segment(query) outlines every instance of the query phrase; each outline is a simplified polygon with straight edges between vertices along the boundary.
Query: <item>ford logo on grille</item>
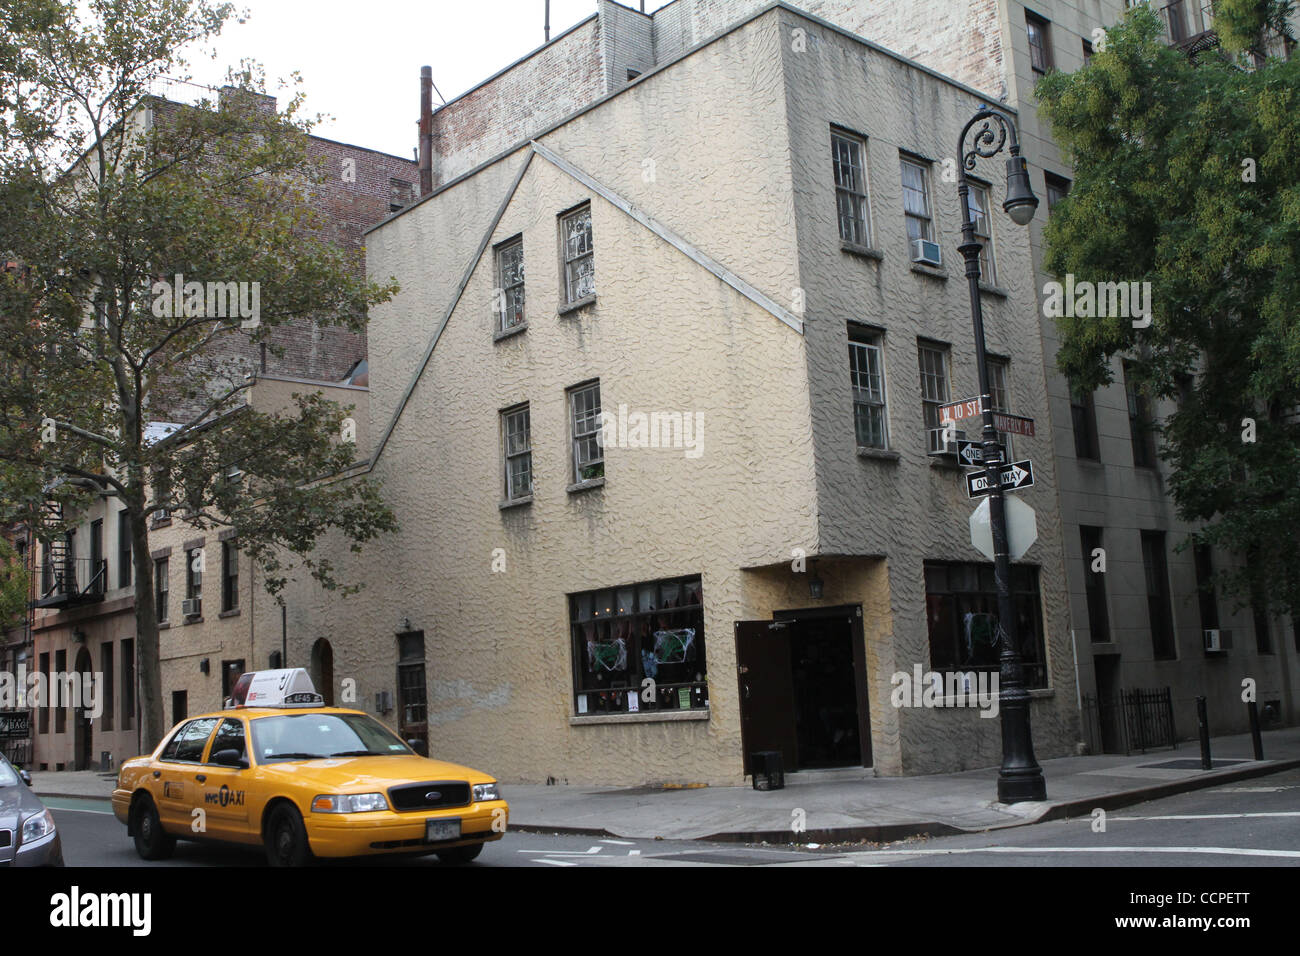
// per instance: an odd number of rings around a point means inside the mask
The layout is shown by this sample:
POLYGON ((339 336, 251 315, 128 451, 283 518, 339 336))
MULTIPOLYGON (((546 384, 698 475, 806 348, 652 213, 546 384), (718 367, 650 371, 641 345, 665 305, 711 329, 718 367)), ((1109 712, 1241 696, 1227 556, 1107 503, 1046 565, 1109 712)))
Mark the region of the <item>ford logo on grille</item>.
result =
POLYGON ((424 795, 426 800, 430 802, 436 802, 441 799, 442 793, 438 791, 429 791, 424 795))

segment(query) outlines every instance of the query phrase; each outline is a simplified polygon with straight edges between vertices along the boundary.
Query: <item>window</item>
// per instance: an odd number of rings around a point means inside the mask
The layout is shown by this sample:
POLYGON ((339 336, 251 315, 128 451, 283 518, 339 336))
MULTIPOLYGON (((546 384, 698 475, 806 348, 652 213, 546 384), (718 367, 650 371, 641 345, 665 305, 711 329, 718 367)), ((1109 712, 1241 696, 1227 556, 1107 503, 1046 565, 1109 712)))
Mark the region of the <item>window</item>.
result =
POLYGON ((159 755, 160 760, 178 762, 197 762, 201 760, 207 741, 219 719, 215 717, 204 717, 190 721, 182 726, 172 737, 159 755))
POLYGON ((154 582, 155 588, 155 599, 158 623, 166 623, 169 619, 168 599, 169 591, 169 558, 161 558, 155 560, 154 582))
POLYGON ((1097 550, 1103 548, 1103 529, 1098 527, 1080 525, 1081 548, 1084 565, 1084 574, 1090 638, 1093 643, 1107 642, 1111 640, 1109 625, 1108 607, 1105 582, 1105 572, 1101 570, 1094 570, 1094 564, 1101 555, 1096 555, 1097 550))
POLYGON ((420 631, 404 633, 397 636, 398 648, 398 697, 399 729, 403 739, 408 740, 417 737, 423 738, 427 733, 427 695, 424 633, 420 631))
MULTIPOLYGON (((993 564, 926 562, 924 567, 931 668, 935 670, 998 671, 1000 650, 998 642, 998 606, 993 564)), ((1014 565, 1011 578, 1012 603, 1015 610, 1017 635, 1026 688, 1042 688, 1047 686, 1043 628, 1037 566, 1014 565)))
POLYGON ((1081 459, 1100 460, 1099 446, 1094 399, 1094 392, 1086 391, 1071 386, 1070 391, 1071 411, 1076 457, 1081 459))
POLYGON ((242 759, 247 758, 245 730, 243 722, 237 719, 227 718, 222 721, 213 740, 209 755, 209 763, 214 755, 224 750, 235 750, 242 759))
POLYGON ((1185 0, 1169 0, 1162 8, 1163 18, 1166 22, 1169 36, 1171 43, 1177 44, 1187 39, 1188 31, 1185 8, 1185 0))
POLYGON ((245 672, 245 659, 225 660, 221 661, 222 695, 223 700, 232 697, 234 688, 245 672))
POLYGON ((1146 585, 1148 607, 1154 658, 1158 660, 1171 660, 1176 658, 1176 648, 1173 629, 1165 551, 1165 533, 1160 531, 1141 531, 1141 539, 1146 585))
MULTIPOLYGON (((54 658, 55 679, 61 682, 67 673, 67 650, 56 650, 54 658)), ((60 699, 60 705, 54 710, 55 718, 55 733, 60 734, 66 732, 67 705, 60 699)), ((50 698, 50 703, 54 702, 53 689, 48 683, 46 692, 50 698)))
POLYGON ((136 687, 134 639, 124 639, 121 643, 122 685, 122 697, 121 730, 133 730, 136 707, 136 687))
POLYGON ((91 593, 101 594, 107 590, 107 569, 104 557, 104 528, 102 519, 95 519, 91 524, 90 558, 87 585, 91 593))
POLYGON ((1082 39, 1082 53, 1084 64, 1085 66, 1089 65, 1094 53, 1094 48, 1092 43, 1087 39, 1082 39))
POLYGON ((630 82, 640 76, 642 71, 631 68, 626 69, 626 78, 628 82, 630 82))
POLYGON ((131 586, 133 573, 133 551, 129 513, 125 508, 118 512, 118 537, 119 567, 118 586, 123 588, 131 586))
POLYGON ((1070 181, 1062 177, 1049 173, 1045 173, 1046 197, 1049 217, 1057 204, 1068 195, 1070 188, 1070 181))
POLYGON ((604 477, 603 449, 601 443, 601 407, 599 382, 569 390, 570 421, 571 425, 574 482, 579 482, 604 477))
POLYGON ((1201 627, 1205 630, 1220 628, 1219 613, 1213 578, 1212 550, 1210 545, 1203 541, 1196 541, 1193 549, 1201 627))
POLYGON ((203 554, 201 548, 186 550, 186 598, 191 600, 201 598, 202 580, 203 554))
POLYGON ((940 418, 940 407, 950 401, 948 381, 948 348, 939 344, 920 342, 918 346, 919 368, 924 421, 929 438, 928 450, 934 452, 944 450, 943 427, 940 418))
POLYGON ((707 705, 706 669, 701 577, 695 576, 580 593, 569 596, 574 662, 575 713, 579 715, 604 712, 633 712, 701 708, 707 705), (653 681, 654 692, 647 701, 642 683, 646 679, 653 681))
POLYGON ((1156 468, 1156 458, 1151 413, 1148 399, 1137 383, 1136 378, 1129 363, 1124 363, 1125 386, 1129 417, 1134 467, 1156 468))
POLYGON ((1257 550, 1253 549, 1246 554, 1246 571, 1251 584, 1251 605, 1257 652, 1261 654, 1270 654, 1274 653, 1271 637, 1269 607, 1269 603, 1265 589, 1262 585, 1264 579, 1259 564, 1259 555, 1257 550))
POLYGON ((1025 14, 1031 67, 1035 74, 1040 76, 1046 73, 1052 66, 1050 51, 1050 39, 1049 26, 1047 21, 1026 10, 1025 14))
POLYGON ((590 204, 561 217, 561 238, 563 253, 565 303, 570 304, 595 295, 593 238, 590 204))
POLYGON ((909 240, 923 239, 929 241, 933 241, 933 227, 928 188, 928 164, 904 157, 901 161, 901 170, 906 227, 909 240))
POLYGON ((989 187, 970 182, 968 196, 968 214, 974 225, 976 238, 981 242, 982 247, 979 254, 980 269, 983 280, 990 285, 997 286, 997 277, 991 228, 989 187))
POLYGON ((882 333, 852 323, 848 323, 850 368, 856 442, 858 447, 883 449, 888 447, 887 424, 883 372, 882 333))
POLYGON ((524 499, 532 494, 531 446, 529 411, 528 404, 501 412, 503 439, 506 500, 524 499))
POLYGON ((865 141, 850 134, 832 131, 832 155, 840 240, 864 247, 870 246, 869 211, 865 164, 865 141))
POLYGON ((187 718, 188 714, 188 708, 187 691, 182 690, 180 691, 173 691, 171 695, 172 708, 172 721, 173 725, 179 724, 187 718))
MULTIPOLYGON (((49 700, 41 700, 38 712, 38 732, 44 734, 49 732, 49 700)), ((39 668, 42 680, 41 685, 48 690, 50 683, 50 656, 47 652, 39 654, 39 668)))
MULTIPOLYGON (((986 356, 990 395, 990 406, 992 411, 1011 415, 1011 404, 1009 382, 1009 360, 1005 358, 986 356)), ((997 435, 998 442, 1003 446, 1003 457, 1005 461, 1013 460, 1012 436, 1007 433, 999 431, 997 435)))
POLYGON ((112 731, 114 722, 114 645, 110 640, 100 644, 100 691, 102 698, 101 729, 105 731, 112 731))
POLYGON ((507 331, 525 323, 525 285, 523 243, 521 237, 509 241, 498 248, 496 253, 499 295, 498 302, 497 331, 507 331))
POLYGON ((221 543, 222 563, 222 611, 226 612, 237 609, 239 602, 238 582, 239 578, 238 563, 238 550, 231 541, 225 541, 221 543))

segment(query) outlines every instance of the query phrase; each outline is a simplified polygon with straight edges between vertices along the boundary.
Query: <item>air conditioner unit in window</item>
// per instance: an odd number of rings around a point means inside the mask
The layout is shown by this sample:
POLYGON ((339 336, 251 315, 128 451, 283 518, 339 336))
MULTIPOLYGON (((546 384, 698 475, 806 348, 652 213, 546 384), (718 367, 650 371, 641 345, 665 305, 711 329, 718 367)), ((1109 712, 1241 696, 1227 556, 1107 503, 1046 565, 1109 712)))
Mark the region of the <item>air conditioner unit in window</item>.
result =
POLYGON ((1213 629, 1204 629, 1203 633, 1204 649, 1207 653, 1225 651, 1231 648, 1232 644, 1231 630, 1213 629))
POLYGON ((956 456, 958 452, 957 440, 965 440, 966 434, 964 430, 956 430, 950 433, 945 427, 927 429, 928 445, 928 455, 933 456, 956 456), (944 440, 950 436, 952 440, 944 440))
POLYGON ((941 265, 941 248, 938 243, 923 239, 914 239, 912 243, 912 261, 937 267, 941 265))
POLYGON ((201 598, 183 599, 182 606, 182 612, 183 616, 197 616, 201 615, 201 598))

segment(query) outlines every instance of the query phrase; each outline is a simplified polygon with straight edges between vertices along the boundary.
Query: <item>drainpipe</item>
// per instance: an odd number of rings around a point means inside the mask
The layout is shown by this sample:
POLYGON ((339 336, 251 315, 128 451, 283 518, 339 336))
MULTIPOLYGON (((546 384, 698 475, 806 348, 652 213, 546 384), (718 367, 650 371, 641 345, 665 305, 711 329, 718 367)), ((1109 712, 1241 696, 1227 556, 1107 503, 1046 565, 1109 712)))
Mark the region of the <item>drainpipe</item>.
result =
POLYGON ((422 66, 420 73, 420 97, 419 140, 419 162, 420 192, 421 196, 432 192, 432 73, 430 66, 422 66))
POLYGON ((549 20, 550 6, 550 0, 546 0, 545 5, 545 21, 544 30, 545 42, 550 42, 550 24, 549 20))

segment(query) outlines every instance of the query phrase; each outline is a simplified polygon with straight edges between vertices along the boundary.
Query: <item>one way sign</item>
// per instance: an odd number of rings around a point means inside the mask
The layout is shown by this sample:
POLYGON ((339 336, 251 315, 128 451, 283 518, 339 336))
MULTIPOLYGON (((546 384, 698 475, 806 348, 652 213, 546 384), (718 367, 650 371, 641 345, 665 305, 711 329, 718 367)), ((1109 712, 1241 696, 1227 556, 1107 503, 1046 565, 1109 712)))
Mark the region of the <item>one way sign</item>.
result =
MULTIPOLYGON (((1033 485, 1034 479, 1030 459, 1001 465, 1001 485, 1003 491, 1015 490, 1033 485)), ((989 494, 990 488, 989 474, 987 470, 966 474, 968 497, 975 498, 989 494)))

